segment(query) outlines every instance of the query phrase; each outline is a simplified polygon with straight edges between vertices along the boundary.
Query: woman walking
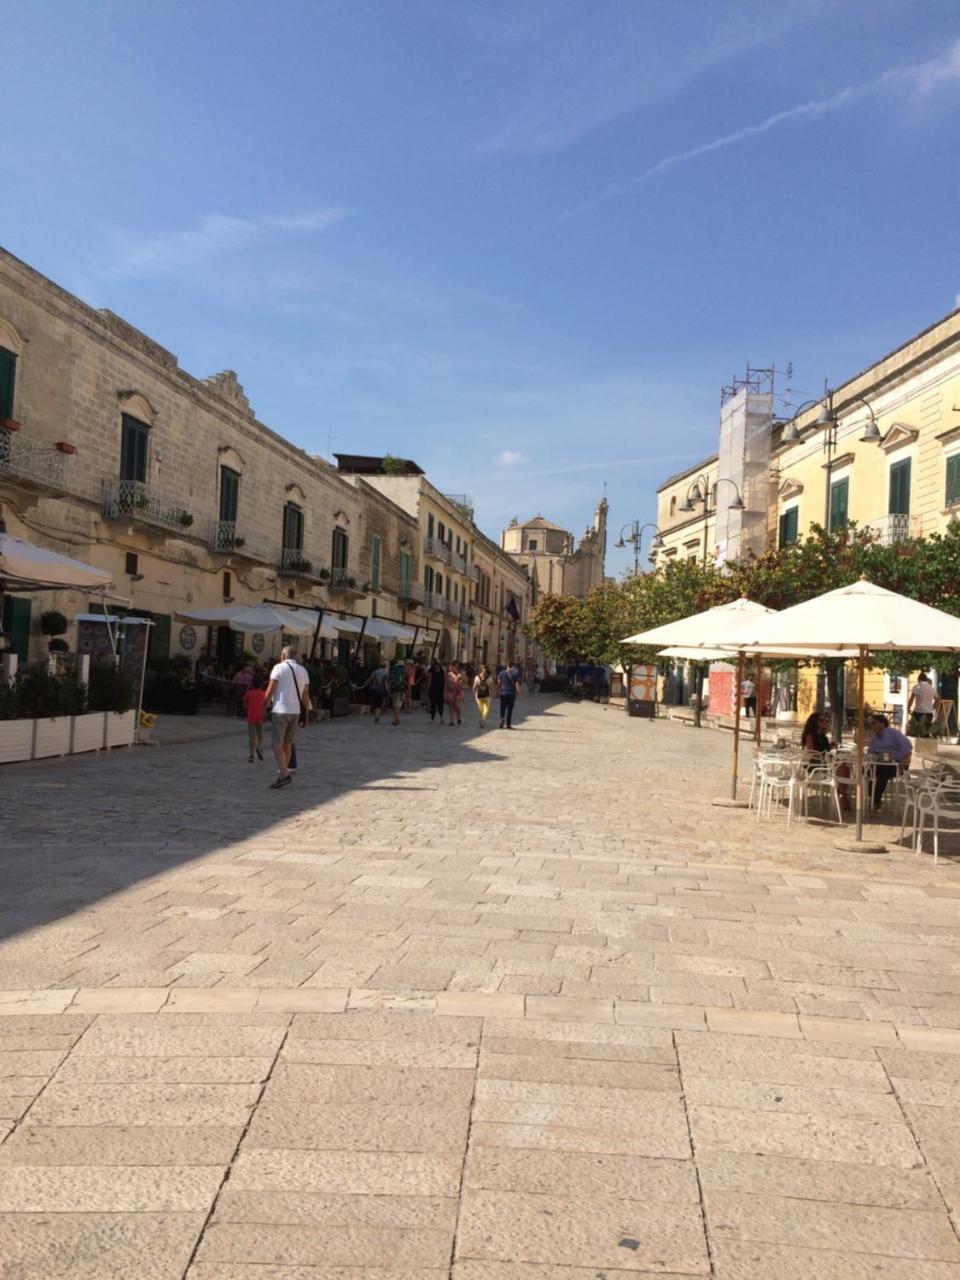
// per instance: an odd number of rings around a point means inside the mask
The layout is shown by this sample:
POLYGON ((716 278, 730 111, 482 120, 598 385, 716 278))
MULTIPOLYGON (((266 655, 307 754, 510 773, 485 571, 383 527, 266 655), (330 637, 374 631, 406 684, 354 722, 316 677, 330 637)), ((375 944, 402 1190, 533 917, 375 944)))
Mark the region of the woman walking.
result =
POLYGON ((432 659, 427 675, 427 687, 430 717, 431 721, 435 721, 436 716, 439 711, 441 726, 443 722, 443 715, 445 682, 443 669, 437 659, 432 659))
POLYGON ((482 731, 485 728, 490 706, 491 692, 490 674, 485 664, 480 669, 473 682, 473 692, 479 715, 479 725, 482 731))
POLYGON ((464 692, 458 667, 456 663, 451 663, 446 677, 445 700, 448 709, 449 723, 452 728, 454 724, 454 716, 457 727, 461 725, 461 709, 464 698, 464 692))

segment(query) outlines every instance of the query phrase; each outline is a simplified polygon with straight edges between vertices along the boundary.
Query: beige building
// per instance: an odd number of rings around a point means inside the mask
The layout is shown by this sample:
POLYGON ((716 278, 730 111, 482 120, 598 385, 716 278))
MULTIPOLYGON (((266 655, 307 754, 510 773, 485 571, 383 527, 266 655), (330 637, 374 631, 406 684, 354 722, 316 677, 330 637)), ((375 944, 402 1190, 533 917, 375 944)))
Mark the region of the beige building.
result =
POLYGON ((505 554, 474 525, 472 501, 464 494, 443 494, 431 484, 415 461, 401 459, 337 454, 340 471, 353 480, 361 479, 416 520, 422 566, 419 581, 409 581, 406 598, 416 601, 439 632, 436 652, 441 661, 522 661, 525 657, 525 625, 532 603, 532 587, 526 569, 505 554))
MULTIPOLYGON (((296 447, 257 419, 233 371, 198 380, 180 368, 175 356, 109 311, 94 310, 4 251, 0 251, 0 507, 7 532, 106 569, 134 612, 152 617, 151 656, 184 653, 194 658, 208 642, 226 659, 240 646, 269 653, 273 640, 178 625, 174 612, 273 599, 427 624, 420 601, 403 593, 404 584, 418 580, 422 556, 416 518, 371 486, 342 475, 326 462, 296 447)), ((44 652, 36 621, 42 611, 55 608, 72 618, 91 604, 83 593, 63 592, 4 599, 3 625, 21 659, 44 652)))
MULTIPOLYGON (((714 455, 667 479, 657 490, 657 511, 656 524, 662 540, 662 547, 651 547, 648 558, 654 566, 676 559, 694 559, 703 562, 716 554, 716 519, 715 502, 718 495, 718 455, 714 455), (694 506, 690 499, 694 492, 707 493, 710 498, 709 506, 702 502, 694 506)), ((651 544, 655 534, 650 530, 651 544)))
POLYGON ((576 546, 572 534, 538 515, 522 524, 515 518, 501 536, 501 549, 526 568, 539 593, 571 594, 582 597, 604 581, 608 506, 605 498, 598 503, 593 522, 576 546))

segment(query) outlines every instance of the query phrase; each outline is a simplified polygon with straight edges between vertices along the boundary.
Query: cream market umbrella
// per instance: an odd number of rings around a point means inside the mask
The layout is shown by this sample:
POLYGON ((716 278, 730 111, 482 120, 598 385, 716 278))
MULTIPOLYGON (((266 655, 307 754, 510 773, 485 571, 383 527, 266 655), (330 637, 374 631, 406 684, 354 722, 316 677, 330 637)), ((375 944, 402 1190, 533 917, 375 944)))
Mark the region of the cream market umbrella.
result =
POLYGON ((16 592, 60 588, 72 588, 101 591, 112 585, 111 573, 47 549, 0 532, 0 588, 16 592))
POLYGON ((863 806, 863 733, 864 669, 868 653, 883 650, 960 651, 960 618, 862 580, 789 608, 765 619, 748 619, 735 635, 727 638, 743 653, 767 654, 785 646, 838 656, 855 649, 858 657, 858 699, 856 771, 857 818, 856 839, 862 840, 863 806))
MULTIPOLYGON (((767 617, 773 611, 744 597, 627 638, 620 643, 658 646, 665 645, 676 651, 676 656, 685 657, 689 650, 696 649, 696 656, 689 660, 704 662, 715 660, 710 654, 715 654, 724 660, 729 660, 730 654, 718 648, 724 637, 739 630, 744 624, 767 617)), ((739 692, 743 682, 744 656, 737 655, 733 752, 731 779, 731 800, 736 801, 739 759, 740 719, 739 692)), ((756 724, 759 741, 760 718, 758 714, 756 724)), ((699 698, 696 718, 699 725, 699 698)))

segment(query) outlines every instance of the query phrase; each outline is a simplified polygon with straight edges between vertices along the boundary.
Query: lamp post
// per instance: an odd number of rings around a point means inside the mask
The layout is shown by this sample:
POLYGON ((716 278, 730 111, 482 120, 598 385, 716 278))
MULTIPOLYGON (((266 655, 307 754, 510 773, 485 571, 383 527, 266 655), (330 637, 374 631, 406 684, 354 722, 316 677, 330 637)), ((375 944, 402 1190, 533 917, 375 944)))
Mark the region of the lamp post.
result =
POLYGON ((708 476, 700 475, 690 485, 685 499, 679 510, 684 513, 693 512, 698 504, 703 503, 704 534, 703 553, 703 565, 706 566, 708 549, 708 521, 711 514, 715 515, 717 510, 717 489, 720 484, 726 483, 732 485, 736 495, 729 505, 729 510, 746 510, 738 485, 729 478, 720 477, 711 484, 708 476), (710 505, 711 493, 713 497, 713 506, 710 505))
POLYGON ((660 550, 663 546, 663 540, 661 532, 655 524, 649 522, 642 524, 638 519, 625 524, 621 529, 615 547, 622 550, 627 543, 632 543, 634 548, 634 577, 639 576, 639 568, 642 532, 648 528, 654 529, 654 536, 650 543, 651 550, 660 550), (625 538, 623 532, 627 529, 631 531, 625 538))
MULTIPOLYGON (((802 442, 803 438, 797 426, 796 420, 805 409, 813 405, 822 404, 822 409, 814 424, 815 429, 823 429, 822 449, 826 456, 826 479, 824 509, 824 527, 827 532, 831 532, 832 472, 838 441, 839 420, 834 408, 834 392, 827 387, 822 398, 805 401, 787 423, 781 438, 781 444, 792 445, 802 442)), ((859 403, 865 407, 869 415, 869 421, 860 440, 864 443, 879 443, 882 437, 873 409, 863 397, 853 396, 845 404, 859 403)))

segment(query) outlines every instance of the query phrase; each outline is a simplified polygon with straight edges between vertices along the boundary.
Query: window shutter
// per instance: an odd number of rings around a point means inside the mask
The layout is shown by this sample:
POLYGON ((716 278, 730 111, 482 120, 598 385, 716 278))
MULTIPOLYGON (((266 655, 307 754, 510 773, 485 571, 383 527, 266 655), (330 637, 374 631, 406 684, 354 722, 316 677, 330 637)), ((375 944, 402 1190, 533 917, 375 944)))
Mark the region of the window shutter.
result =
POLYGON ((782 514, 779 521, 779 546, 784 547, 796 543, 798 531, 798 507, 794 507, 782 514))
POLYGON ((908 515, 910 511, 911 460, 907 459, 891 467, 889 475, 889 493, 888 514, 908 515))
POLYGON ((381 539, 375 535, 372 540, 371 565, 371 586, 376 592, 380 589, 381 555, 381 539))
POLYGON ((13 418, 14 394, 17 355, 5 348, 0 347, 0 419, 13 418))
POLYGON ((946 486, 945 505, 952 506, 960 503, 960 453, 947 458, 946 463, 946 486))
POLYGON ((240 476, 238 472, 226 466, 220 466, 220 507, 219 518, 221 522, 235 523, 237 519, 238 507, 238 499, 240 476))
POLYGON ((834 532, 847 526, 848 520, 849 496, 849 479, 845 478, 832 485, 831 490, 830 523, 830 531, 834 532))

